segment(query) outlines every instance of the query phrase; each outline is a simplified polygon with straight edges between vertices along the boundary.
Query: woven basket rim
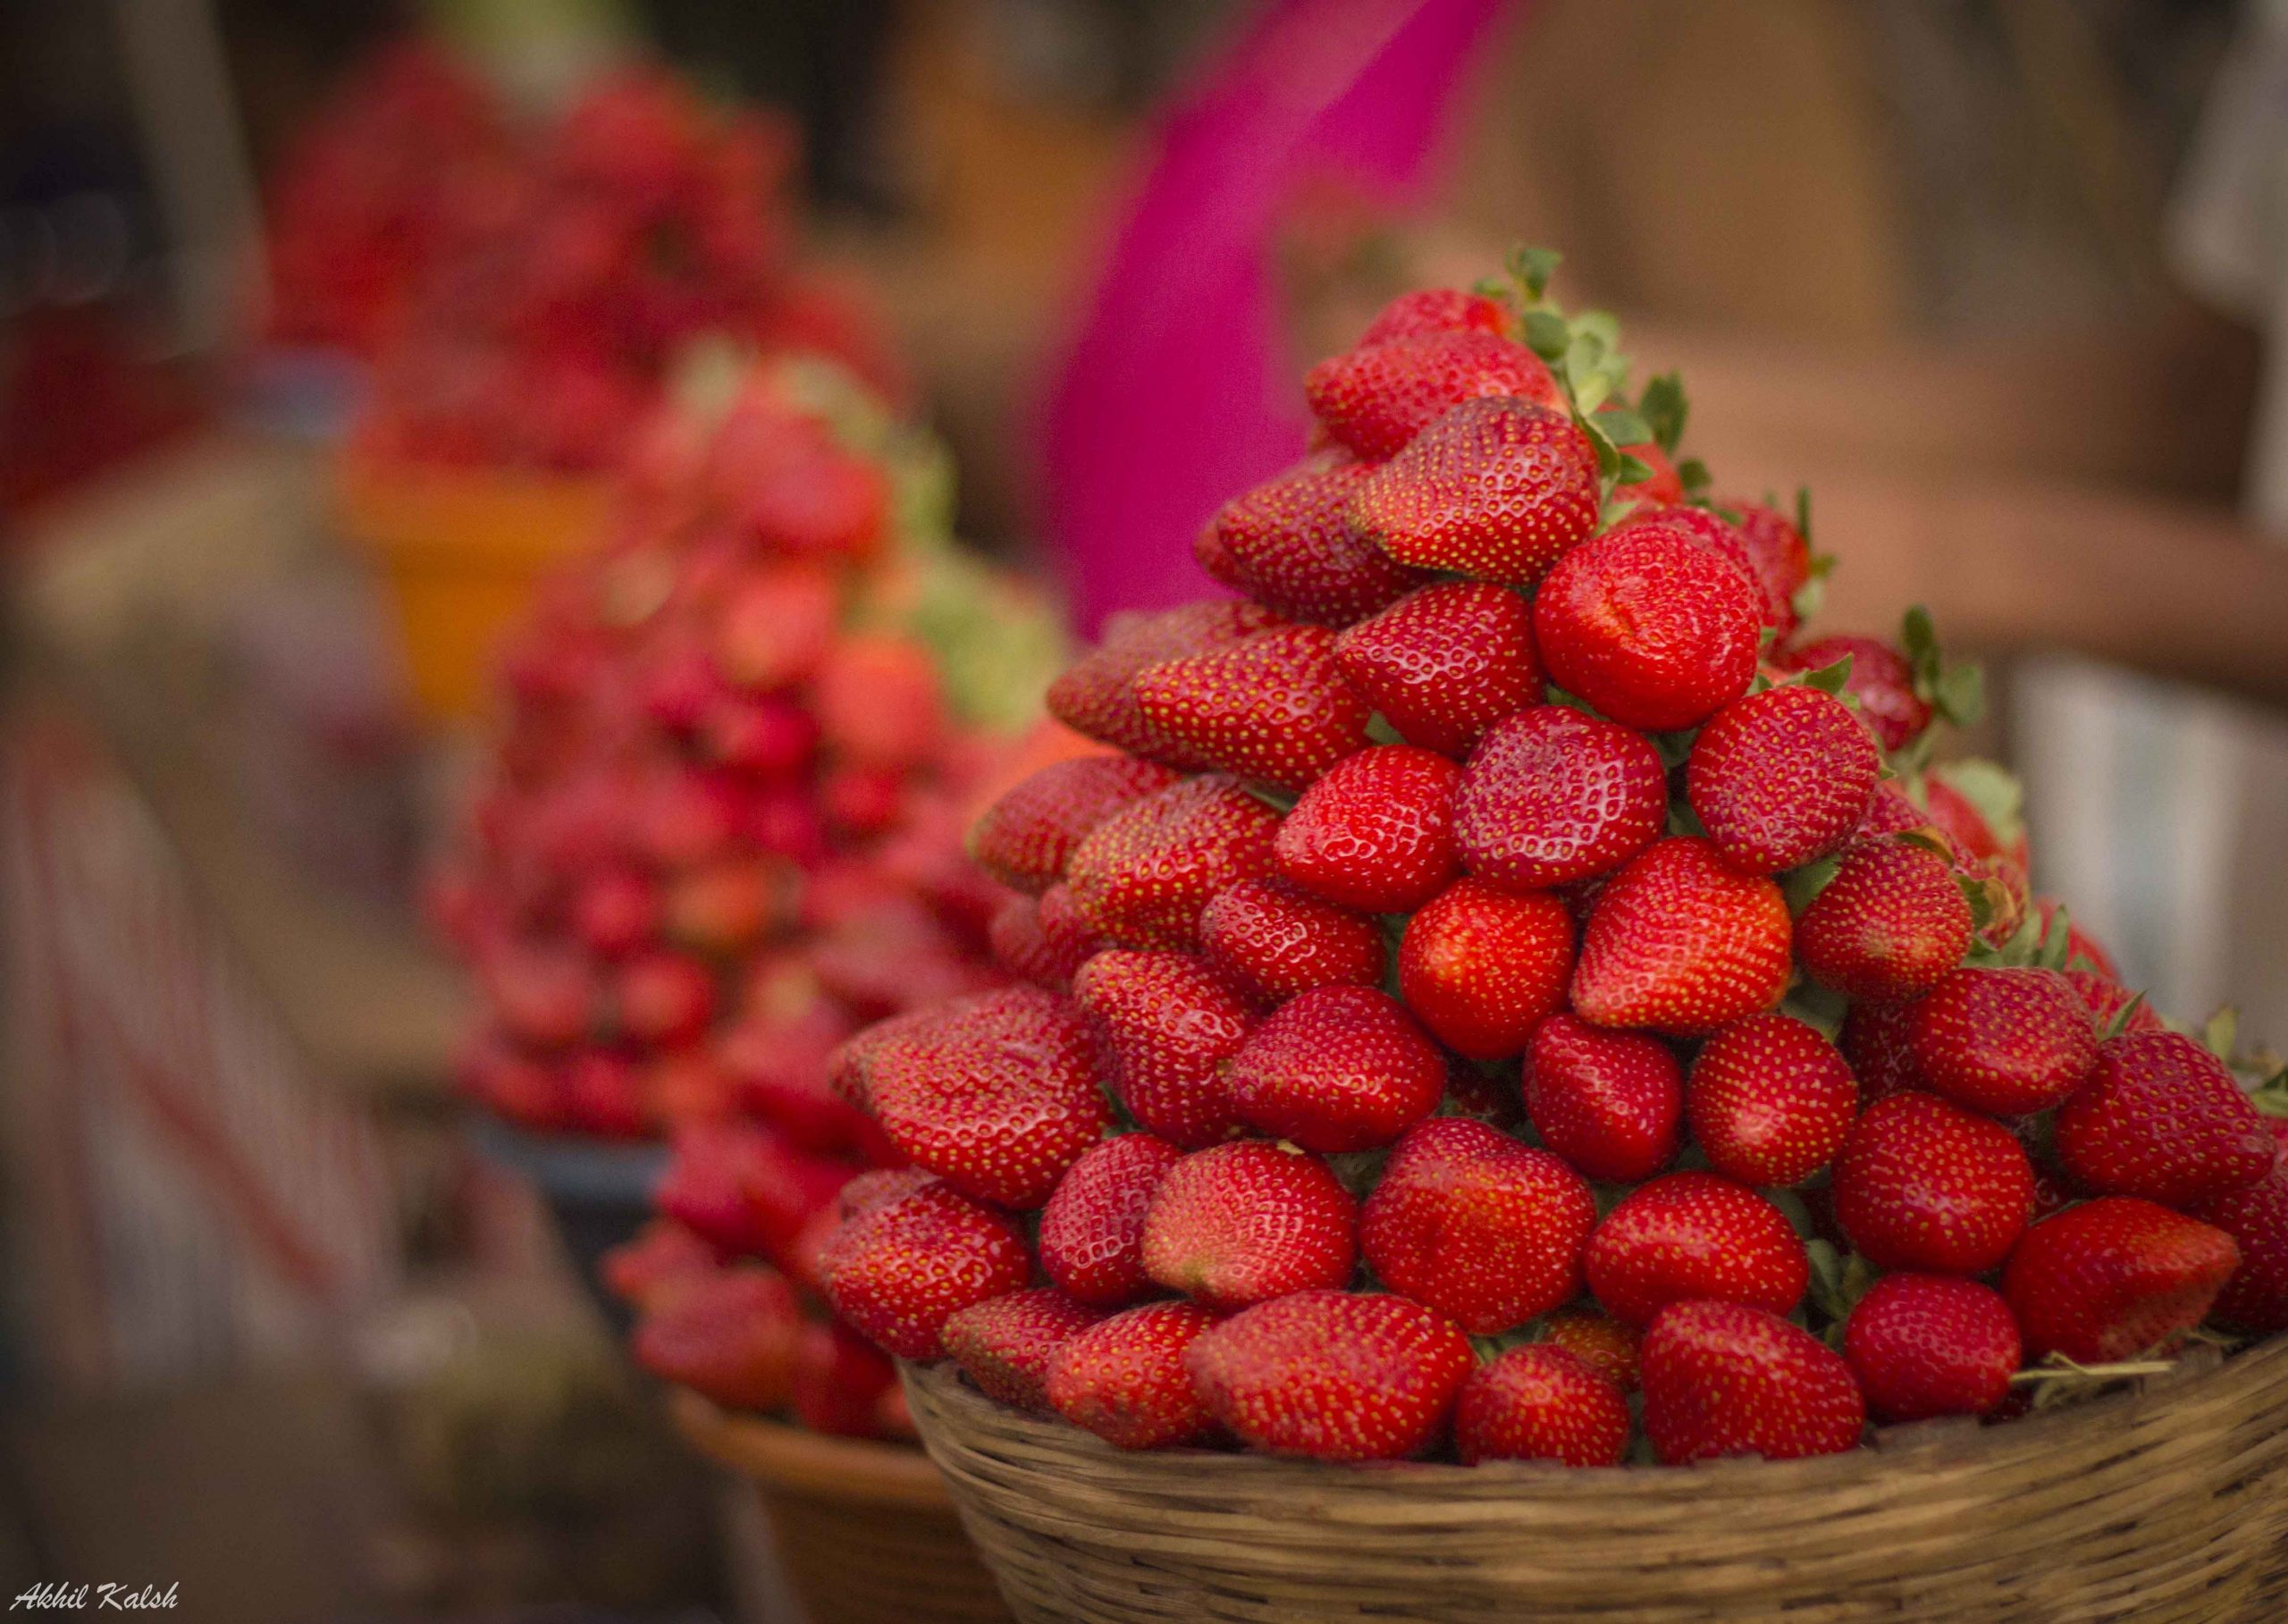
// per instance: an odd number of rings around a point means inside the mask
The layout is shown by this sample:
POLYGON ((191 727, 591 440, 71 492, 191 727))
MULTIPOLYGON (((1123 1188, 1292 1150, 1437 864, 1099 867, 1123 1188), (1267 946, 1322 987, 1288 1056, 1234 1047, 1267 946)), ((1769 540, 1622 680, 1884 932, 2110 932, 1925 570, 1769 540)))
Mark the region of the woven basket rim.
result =
POLYGON ((950 1510, 954 1503, 936 1467, 921 1449, 914 1445, 829 1435, 764 1416, 728 1410, 691 1389, 677 1387, 668 1393, 669 1411, 678 1432, 695 1451, 772 1490, 816 1499, 890 1507, 950 1510))

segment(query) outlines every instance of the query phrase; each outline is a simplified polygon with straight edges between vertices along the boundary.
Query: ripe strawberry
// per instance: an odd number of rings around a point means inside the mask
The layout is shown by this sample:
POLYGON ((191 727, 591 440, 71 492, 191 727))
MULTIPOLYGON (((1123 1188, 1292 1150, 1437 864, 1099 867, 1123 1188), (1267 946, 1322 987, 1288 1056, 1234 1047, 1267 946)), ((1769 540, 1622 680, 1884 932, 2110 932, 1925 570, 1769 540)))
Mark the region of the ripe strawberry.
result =
POLYGON ((1570 913, 1560 900, 1545 891, 1515 896, 1471 879, 1457 880, 1420 907, 1406 925, 1397 955, 1400 993, 1409 1008, 1441 1041, 1469 1059, 1487 1060, 1520 1055, 1537 1024, 1563 1007, 1574 959, 1575 930, 1570 913))
POLYGON ((1071 855, 1084 837, 1114 812, 1173 782, 1175 774, 1157 763, 1126 755, 1095 754, 1065 759, 1041 769, 1005 793, 980 817, 968 834, 970 855, 994 878, 1019 891, 1039 896, 1063 877, 1071 855))
POLYGON ((1784 1215, 1757 1192, 1714 1174, 1682 1171, 1653 1179, 1626 1196, 1600 1223, 1585 1252, 1585 1274, 1591 1291, 1608 1313, 1629 1325, 1646 1325, 1663 1305, 1688 1299, 1715 1299, 1789 1313, 1802 1298, 1810 1273, 1805 1250, 1784 1215))
POLYGON ((1736 701, 1710 719, 1694 745, 1687 767, 1687 796, 1711 839, 1728 861, 1746 871, 1771 873, 1801 866, 1838 848, 1860 823, 1882 767, 1875 742, 1840 700, 1808 686, 1789 684, 1736 701))
POLYGON ((532 1049, 557 1048, 576 1043, 586 1036, 595 1018, 600 994, 591 967, 579 955, 548 945, 515 943, 482 956, 477 966, 481 989, 494 1020, 504 1032, 532 1049))
POLYGON ((1519 593, 1485 582, 1450 581, 1426 585, 1343 633, 1336 644, 1336 663, 1350 684, 1407 742, 1459 758, 1468 753, 1489 724, 1541 698, 1544 677, 1533 642, 1531 607, 1519 593))
POLYGON ((896 1435, 885 1421, 884 1412, 893 1400, 902 1397, 894 1364, 879 1350, 841 1323, 805 1323, 797 1337, 791 1404, 795 1418, 811 1430, 832 1435, 867 1437, 896 1435))
POLYGON ((1141 1253, 1148 1276, 1163 1289, 1182 1292, 1218 1312, 1310 1288, 1341 1286, 1349 1281, 1356 1261, 1356 1201, 1318 1157, 1260 1140, 1243 1140, 1192 1152, 1164 1174, 1146 1216, 1141 1253))
POLYGON ((803 1153, 777 1128, 748 1121, 689 1123, 677 1132, 668 1169, 653 1196, 660 1210, 728 1254, 777 1256, 784 1253, 812 1211, 832 1204, 853 1174, 845 1163, 803 1153))
POLYGON ((1110 1077, 1115 1091, 1141 1127, 1187 1149, 1211 1144, 1239 1132, 1241 1119, 1223 1069, 1248 1036, 1249 1013, 1200 960, 1190 954, 1111 949, 1093 956, 1075 977, 1073 998, 1102 1033, 1110 1055, 1110 1077))
POLYGON ((1604 534, 1571 550, 1551 570, 1534 602, 1535 642, 1550 679, 1616 722, 1652 732, 1696 726, 1745 693, 1756 673, 1761 626, 1754 589, 1737 570, 1676 530, 1657 523, 1634 523, 1604 534))
POLYGON ((1583 1178, 1553 1154, 1528 1147, 1483 1123, 1446 1116, 1420 1123, 1399 1141, 1361 1212, 1358 1240, 1367 1263, 1386 1286, 1439 1311, 1470 1334, 1492 1335, 1510 1329, 1577 1295, 1582 1284, 1581 1257, 1597 1217, 1595 1200, 1583 1178))
POLYGON ((862 1210, 828 1244, 820 1258, 820 1270, 833 1310, 861 1333, 894 1357, 926 1360, 942 1356, 941 1330, 949 1316, 969 1306, 1021 1289, 1028 1283, 1031 1266, 1022 1233, 1010 1216, 972 1200, 941 1182, 862 1210))
POLYGON ((1858 1108, 1858 1089, 1842 1056, 1817 1029, 1787 1015, 1753 1014, 1723 1029, 1709 1039, 1693 1063, 1687 1087, 1686 1109, 1691 1130, 1714 1172, 1745 1184, 1779 1187, 1800 1182, 1828 1164, 1843 1144, 1858 1108))
POLYGON ((1358 347, 1364 349, 1398 339, 1432 332, 1477 331, 1508 338, 1514 332, 1515 318, 1507 304, 1486 296, 1453 290, 1423 290, 1402 294, 1391 300, 1361 336, 1358 347))
POLYGON ((1518 397, 1561 410, 1562 393, 1545 365, 1531 350, 1508 338, 1481 330, 1416 332, 1361 347, 1316 364, 1304 380, 1309 408, 1333 438, 1362 458, 1377 460, 1390 458, 1453 407, 1483 397, 1518 397))
POLYGON ((1280 826, 1274 850, 1283 879, 1326 901, 1369 913, 1409 913, 1436 894, 1459 870, 1453 830, 1453 799, 1462 770, 1448 758, 1414 745, 1367 747, 1335 763, 1305 790, 1280 826))
POLYGON ((1573 1354, 1593 1370, 1606 1377, 1624 1393, 1634 1392, 1640 1384, 1639 1359, 1642 1332, 1591 1307, 1562 1308, 1544 1317, 1541 1339, 1573 1354))
POLYGON ((904 636, 879 632, 845 635, 832 647, 812 684, 811 697, 824 746, 854 764, 907 770, 927 760, 948 731, 945 699, 936 663, 925 647, 904 636))
POLYGON ((1368 709, 1342 679, 1332 656, 1335 634, 1323 626, 1289 626, 1261 632, 1233 644, 1148 668, 1133 679, 1137 703, 1149 723, 1190 760, 1275 787, 1300 790, 1343 757, 1367 745, 1368 709))
POLYGON ((1577 1467, 1619 1466, 1625 1458, 1633 1421, 1620 1388, 1563 1347, 1544 1343, 1515 1347, 1468 1375, 1456 1401, 1454 1425, 1457 1450, 1465 1466, 1490 1460, 1542 1460, 1577 1467))
POLYGON ((2002 1291, 2017 1318, 2030 1361, 2056 1351, 2085 1365, 2124 1359, 2162 1346, 2201 1322, 2240 1263, 2240 1250, 2231 1234, 2139 1198, 2103 1197, 2064 1210, 2031 1227, 2012 1252, 2003 1273, 2002 1291))
POLYGON ((599 957, 619 960, 653 941, 658 935, 664 906, 656 883, 640 870, 627 864, 611 864, 579 879, 571 898, 572 927, 582 945, 599 957))
POLYGON ((1613 498, 1634 503, 1642 509, 1661 509, 1685 501, 1687 493, 1680 474, 1669 455, 1657 442, 1648 441, 1618 448, 1625 454, 1644 464, 1649 471, 1646 478, 1614 486, 1613 498))
POLYGON ((1703 1033, 1779 1004, 1791 973, 1791 929, 1785 901, 1776 883, 1731 869, 1706 840, 1681 836, 1655 841, 1605 884, 1586 925, 1570 991, 1574 1008, 1586 1019, 1600 1025, 1647 1027, 1680 1035, 1703 1033))
POLYGON ((667 1217, 651 1219, 636 1235, 605 1252, 599 1263, 598 1276, 615 1299, 637 1309, 675 1290, 679 1283, 717 1272, 724 1262, 715 1247, 697 1233, 667 1217))
POLYGON ((1846 1139, 1835 1167, 1831 1189, 1835 1217, 1854 1247, 1879 1267, 1964 1275, 1979 1274, 2002 1261, 2026 1226, 2034 1198, 2032 1169, 2024 1149, 2006 1128, 1930 1094, 1908 1090, 1867 1105, 1846 1139))
POLYGON ((1796 921, 1795 945, 1806 973, 1851 999, 1896 1004, 1910 1000, 1930 989, 1960 963, 1973 942, 1974 916, 1946 860, 1920 841, 1880 838, 1861 841, 1847 850, 1835 874, 1796 921))
POLYGON ((1913 1059, 1907 1034, 1912 1006, 1861 1003, 1853 1005, 1845 1019, 1840 1046, 1860 1087, 1863 1107, 1892 1094, 1924 1088, 1913 1059))
POLYGON ((2097 1063, 2098 1043, 2089 1012, 2071 986, 2056 972, 2036 969, 1964 967, 1951 971, 1914 1008, 1907 1032, 1916 1068, 1930 1090, 1964 1106, 1996 1115, 2024 1115, 2055 1106, 2088 1081, 2097 1063))
POLYGON ((1048 1409, 1046 1393, 1047 1367, 1056 1351, 1070 1339, 1103 1317, 1102 1310, 1083 1306, 1053 1287, 1018 1291, 965 1308, 947 1318, 941 1334, 945 1351, 986 1396, 1015 1409, 1039 1411, 1048 1409))
POLYGON ((1202 533, 1194 551, 1211 576, 1290 618, 1341 627, 1381 610, 1421 583, 1419 575, 1395 561, 1350 525, 1345 510, 1375 466, 1351 460, 1342 452, 1323 452, 1227 502, 1202 533))
POLYGON ((1598 521, 1600 495, 1595 452, 1586 434, 1564 409, 1507 396, 1466 401, 1443 414, 1357 486, 1347 512, 1358 532, 1400 565, 1450 572, 1510 586, 1527 587, 1538 581, 1562 553, 1589 538, 1598 521))
POLYGON ((1842 1452, 1858 1446, 1865 1424, 1864 1403, 1849 1366, 1812 1334, 1770 1312, 1724 1301, 1677 1302, 1662 1310, 1647 1330, 1643 1349, 1644 1426, 1657 1457, 1667 1465, 1740 1454, 1780 1460, 1842 1452))
POLYGON ((1342 985, 1305 991, 1265 1017, 1229 1061, 1224 1075, 1241 1118, 1261 1132, 1324 1153, 1342 1153, 1384 1147, 1436 1107, 1446 1085, 1447 1061, 1401 1005, 1377 989, 1342 985))
MULTIPOLYGON (((2201 1203, 2190 1215, 2231 1236, 2240 1250, 2240 1264, 2214 1305, 2213 1316, 2220 1324, 2260 1335, 2288 1328, 2288 1168, 2276 1163, 2264 1176, 2252 1183, 2201 1203)), ((2288 1157, 2288 1140, 2282 1141, 2283 1155, 2288 1157)))
POLYGON ((1341 1461, 1406 1459, 1427 1452, 1444 1431, 1459 1389, 1476 1364, 1468 1337, 1433 1310, 1401 1297, 1307 1290, 1254 1307, 1217 1325, 1191 1346, 1185 1362, 1202 1400, 1217 1420, 1250 1446, 1267 1452, 1341 1461))
POLYGON ((1639 1182, 1667 1166, 1677 1153, 1682 1104, 1682 1070, 1670 1048, 1647 1035, 1600 1029, 1567 1014, 1544 1022, 1533 1036, 1523 1076, 1527 1115, 1544 1143, 1593 1180, 1639 1182))
POLYGON ((1114 940, 1137 946, 1180 947, 1192 945, 1200 912, 1213 896, 1232 883, 1270 875, 1280 813, 1224 776, 1207 776, 1179 781, 1133 804, 1098 824, 1072 854, 1066 879, 1079 916, 1090 929, 1114 940))
POLYGON ((1793 606, 1796 595, 1811 578, 1812 561, 1807 541, 1786 515, 1766 504, 1721 498, 1715 506, 1739 515, 1737 529, 1744 543, 1745 564, 1763 595, 1765 622, 1778 629, 1782 641, 1795 631, 1799 618, 1793 606))
POLYGON ((1020 894, 1010 897, 989 921, 988 939, 997 963, 1019 979, 1054 991, 1069 991, 1073 975, 1104 945, 1080 918, 1068 888, 1059 883, 1037 898, 1020 894))
POLYGON ((1163 1175, 1184 1156, 1181 1149, 1148 1133, 1130 1133, 1109 1139, 1090 1149, 1069 1169, 1042 1211, 1039 1236, 1039 1262, 1051 1281, 1076 1300, 1098 1306, 1119 1306, 1151 1293, 1152 1284, 1141 1260, 1145 1217, 1163 1175))
POLYGON ((2020 1367, 2021 1347, 2017 1325, 2001 1295, 1982 1283, 1944 1275, 1905 1273, 1883 1276, 1854 1307, 1846 1324, 1842 1349, 1872 1410, 1883 1420, 1900 1424, 1945 1415, 1985 1415, 1996 1409, 2009 1394, 2009 1376, 2020 1367))
POLYGON ((769 1410, 784 1408, 790 1395, 796 1337, 802 1324, 801 1308, 792 1285, 776 1271, 757 1266, 736 1266, 689 1277, 647 1311, 635 1331, 630 1349, 639 1367, 663 1379, 691 1388, 720 1404, 737 1409, 769 1410))
POLYGON ((1668 783, 1656 750, 1641 734, 1560 705, 1535 705, 1507 716, 1489 728, 1469 757, 1454 803, 1455 832, 1463 863, 1476 879, 1508 890, 1530 890, 1561 885, 1615 870, 1661 835, 1668 819, 1668 783))
POLYGON ((1624 524, 1659 524, 1688 538, 1703 551, 1720 560, 1748 584, 1758 605, 1762 625, 1779 638, 1794 628, 1796 620, 1790 602, 1772 599, 1750 557, 1749 544, 1744 532, 1711 509, 1678 504, 1640 510, 1628 516, 1624 524))
POLYGON ((1862 635, 1830 635, 1796 647, 1780 655, 1775 663, 1785 673, 1805 673, 1824 669, 1848 657, 1854 662, 1844 690, 1858 702, 1858 718, 1888 753, 1904 750, 1927 729, 1934 717, 1931 705, 1916 693, 1913 665, 1902 652, 1883 640, 1862 635))
POLYGON ((2225 1064, 2192 1039, 2166 1031, 2123 1034, 2101 1045, 2090 1080, 2060 1106, 2056 1119, 2056 1149, 2065 1169, 2082 1188, 2101 1194, 2140 1197, 2184 1209, 2254 1182, 2273 1169, 2277 1149, 2267 1125, 2225 1064))
POLYGON ((1264 1007, 1276 1005, 1315 987, 1381 984, 1388 955, 1382 931, 1375 921, 1306 895, 1280 881, 1249 879, 1220 891, 1199 914, 1199 948, 1207 963, 1243 997, 1264 1007))
POLYGON ((774 691, 794 687, 807 680, 824 661, 841 618, 840 590, 835 572, 806 561, 769 564, 744 579, 727 595, 717 613, 712 652, 715 663, 729 682, 757 690, 774 691))
POLYGON ((1958 762, 1936 765, 1922 778, 1921 788, 1929 822, 1939 828, 1972 860, 1999 859, 2022 879, 2030 863, 2029 840, 2012 798, 2017 795, 2016 786, 1990 763, 1958 762), (1987 779, 1999 779, 2007 788, 1981 798, 1957 787, 1958 782, 1978 791, 1987 779))
POLYGON ((2124 1031, 2158 1031, 2166 1030, 2164 1021, 2149 1003, 2139 1001, 2139 995, 2101 972, 2071 966, 2061 973, 2090 1012, 2095 1028, 2101 1032, 2110 1030, 2126 1014, 2124 1031))
POLYGON ((1101 644, 1052 681, 1044 698, 1049 714, 1077 731, 1122 750, 1185 769, 1205 766, 1205 762, 1171 745, 1141 711, 1132 684, 1139 674, 1155 665, 1224 645, 1282 622, 1270 611, 1246 601, 1214 600, 1182 606, 1149 616, 1115 618, 1101 644))
POLYGON ((1060 1417, 1122 1449, 1164 1448, 1206 1441, 1215 1431, 1215 1421, 1201 1401, 1185 1363, 1186 1351, 1216 1322, 1209 1313, 1190 1302, 1152 1302, 1110 1316, 1066 1340, 1049 1358, 1045 1391, 1049 1404, 1060 1417))

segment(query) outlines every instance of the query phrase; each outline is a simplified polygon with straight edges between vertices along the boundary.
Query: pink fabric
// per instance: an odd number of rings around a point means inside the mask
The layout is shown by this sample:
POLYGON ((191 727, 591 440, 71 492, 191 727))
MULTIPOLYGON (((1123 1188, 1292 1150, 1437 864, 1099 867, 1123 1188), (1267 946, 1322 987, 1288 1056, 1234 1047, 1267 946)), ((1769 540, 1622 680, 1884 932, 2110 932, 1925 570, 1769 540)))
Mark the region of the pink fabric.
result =
POLYGON ((1105 270, 1047 400, 1043 431, 1045 525, 1086 631, 1115 609, 1158 607, 1199 596, 1207 586, 1190 560, 1192 534, 1224 500, 1296 459, 1308 431, 1291 369, 1280 350, 1273 256, 1281 212, 1300 186, 1333 175, 1393 208, 1417 198, 1474 50, 1508 0, 1274 0, 1190 94, 1173 104, 1157 121, 1153 164, 1113 241, 1105 270))

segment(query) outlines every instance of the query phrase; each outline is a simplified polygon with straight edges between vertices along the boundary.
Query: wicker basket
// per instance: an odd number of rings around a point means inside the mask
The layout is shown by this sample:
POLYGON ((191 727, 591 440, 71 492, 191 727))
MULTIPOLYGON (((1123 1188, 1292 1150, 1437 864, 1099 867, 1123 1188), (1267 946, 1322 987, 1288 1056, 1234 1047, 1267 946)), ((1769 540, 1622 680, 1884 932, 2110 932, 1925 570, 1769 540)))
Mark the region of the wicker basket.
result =
POLYGON ((1755 1620, 2251 1620, 2288 1619, 2288 1337, 2223 1364, 2207 1348, 2145 1389, 1993 1427, 1949 1421, 1888 1430, 1873 1451, 1797 1462, 1725 1461, 1689 1469, 1570 1470, 1523 1465, 1345 1468, 1202 1452, 1123 1454, 1075 1428, 1000 1409, 975 1393, 948 1367, 906 1369, 907 1393, 924 1439, 1019 1620, 1164 1624, 1169 1620, 1436 1620, 1443 1624, 1568 1619, 1673 1623, 1755 1620))
POLYGON ((689 1391, 677 1391, 670 1404, 677 1426, 692 1446, 734 1472, 752 1490, 770 1530, 786 1578, 812 1624, 1009 1624, 1010 1613, 961 1526, 945 1485, 926 1456, 911 1447, 828 1436, 755 1417, 731 1415, 689 1391))

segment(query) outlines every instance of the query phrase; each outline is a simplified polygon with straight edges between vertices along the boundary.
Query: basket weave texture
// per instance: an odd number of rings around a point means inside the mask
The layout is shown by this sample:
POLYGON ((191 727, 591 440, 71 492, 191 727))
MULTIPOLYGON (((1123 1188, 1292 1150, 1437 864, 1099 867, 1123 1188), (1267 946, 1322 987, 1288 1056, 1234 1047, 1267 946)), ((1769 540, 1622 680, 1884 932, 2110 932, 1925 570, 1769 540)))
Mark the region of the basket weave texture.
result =
POLYGON ((2288 1620, 2288 1336, 2222 1363, 2206 1348, 2141 1388, 1993 1427, 1948 1421, 1888 1430, 1871 1451, 1794 1462, 1721 1461, 1694 1468, 1574 1470, 1518 1463, 1342 1468, 1205 1451, 1122 1453, 1075 1427, 999 1408, 966 1385, 952 1367, 904 1369, 910 1405, 973 1538, 1023 1623, 1162 1624, 1168 1620, 1325 1621, 1620 1620, 1661 1624, 1784 1618, 1796 1624, 1846 1620, 2288 1620))

